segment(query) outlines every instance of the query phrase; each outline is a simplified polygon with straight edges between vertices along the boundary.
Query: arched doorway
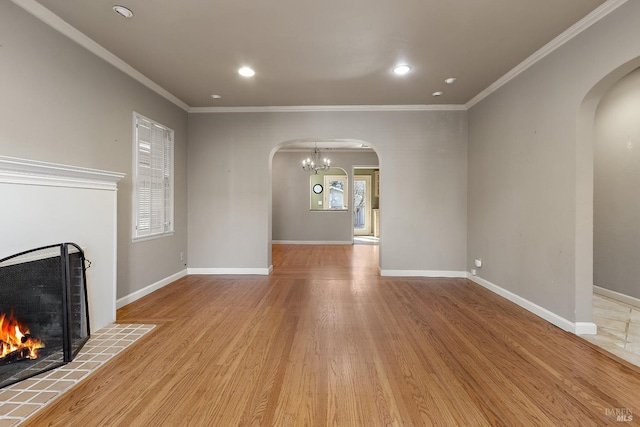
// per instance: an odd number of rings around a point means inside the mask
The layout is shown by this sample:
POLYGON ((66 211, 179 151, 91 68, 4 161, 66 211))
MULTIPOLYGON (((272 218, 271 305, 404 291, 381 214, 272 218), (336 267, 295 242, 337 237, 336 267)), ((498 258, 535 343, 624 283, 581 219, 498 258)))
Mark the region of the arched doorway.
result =
POLYGON ((640 259, 640 228, 637 224, 637 218, 640 213, 640 204, 636 202, 637 188, 640 181, 640 155, 635 146, 640 134, 640 128, 637 118, 640 114, 640 67, 619 78, 615 72, 616 80, 610 83, 599 97, 594 113, 592 133, 593 155, 593 285, 593 322, 597 327, 597 335, 590 335, 587 339, 624 359, 637 364, 640 349, 637 345, 637 332, 640 328, 640 290, 636 278, 636 266, 640 259))
POLYGON ((640 57, 620 66, 602 78, 585 96, 579 108, 577 122, 576 165, 576 197, 575 270, 576 274, 575 303, 576 333, 581 334, 595 334, 595 325, 592 321, 593 317, 593 261, 594 191, 594 133, 596 112, 602 98, 616 82, 629 73, 640 66, 640 57))
MULTIPOLYGON (((366 165, 380 170, 381 164, 378 151, 367 142, 353 139, 328 140, 303 138, 279 143, 271 152, 269 168, 271 181, 271 187, 269 217, 269 249, 271 253, 272 244, 307 245, 353 245, 353 226, 354 204, 353 196, 354 166, 366 165), (302 170, 302 161, 307 159, 315 146, 319 149, 322 158, 329 158, 331 169, 321 170, 316 173, 302 170), (335 192, 342 189, 345 198, 339 206, 331 203, 328 198, 335 180, 335 192)), ((379 201, 375 208, 380 209, 379 201)))

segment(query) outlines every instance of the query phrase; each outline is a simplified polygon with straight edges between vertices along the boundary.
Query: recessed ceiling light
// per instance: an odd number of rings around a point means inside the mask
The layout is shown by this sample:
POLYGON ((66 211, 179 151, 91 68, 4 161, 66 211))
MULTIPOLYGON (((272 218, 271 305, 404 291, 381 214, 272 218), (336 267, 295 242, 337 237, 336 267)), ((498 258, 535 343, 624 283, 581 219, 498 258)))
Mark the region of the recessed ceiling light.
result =
POLYGON ((451 78, 447 78, 445 81, 446 84, 453 84, 457 79, 454 77, 450 77, 451 78))
POLYGON ((393 68, 393 72, 398 75, 404 75, 410 72, 411 71, 411 67, 409 65, 405 64, 401 64, 399 65, 398 65, 393 68))
POLYGON ((216 99, 221 99, 222 97, 222 96, 217 94, 213 94, 212 93, 211 98, 218 100, 216 99))
POLYGON ((255 71, 251 68, 246 66, 241 68, 238 71, 239 74, 244 77, 251 77, 255 75, 255 71))
POLYGON ((445 93, 441 91, 437 91, 433 93, 432 92, 432 96, 437 97, 441 96, 445 93))
POLYGON ((125 18, 129 18, 133 17, 133 12, 129 9, 126 7, 119 5, 114 5, 113 8, 114 12, 121 16, 125 18))

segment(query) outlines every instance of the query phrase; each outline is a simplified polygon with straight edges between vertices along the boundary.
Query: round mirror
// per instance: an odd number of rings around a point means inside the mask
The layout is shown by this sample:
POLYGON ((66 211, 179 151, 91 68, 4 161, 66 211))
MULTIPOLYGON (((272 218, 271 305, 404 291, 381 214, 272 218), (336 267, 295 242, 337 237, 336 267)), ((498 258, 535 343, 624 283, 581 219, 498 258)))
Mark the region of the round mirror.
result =
POLYGON ((316 184, 313 186, 313 190, 315 194, 319 194, 322 193, 323 189, 323 186, 320 184, 316 184))

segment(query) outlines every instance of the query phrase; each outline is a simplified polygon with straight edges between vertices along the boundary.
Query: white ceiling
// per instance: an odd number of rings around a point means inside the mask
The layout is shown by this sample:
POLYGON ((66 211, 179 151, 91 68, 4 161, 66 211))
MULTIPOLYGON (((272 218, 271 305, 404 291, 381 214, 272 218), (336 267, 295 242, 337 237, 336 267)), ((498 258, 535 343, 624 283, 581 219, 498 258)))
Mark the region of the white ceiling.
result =
MULTIPOLYGON (((38 0, 42 5, 191 107, 309 106, 465 104, 521 62, 602 4, 604 0, 327 0, 320 1, 299 0, 38 0), (128 21, 111 11, 114 4, 125 5, 136 14, 128 21), (414 68, 410 74, 402 77, 393 75, 392 68, 396 63, 408 63, 414 68), (253 67, 257 74, 251 79, 241 78, 236 72, 243 64, 253 67), (456 83, 448 86, 443 80, 456 76, 456 83), (443 90, 445 95, 435 98, 431 93, 443 90), (219 94, 223 99, 213 100, 210 94, 219 94)), ((14 0, 18 5, 30 0, 14 0)))

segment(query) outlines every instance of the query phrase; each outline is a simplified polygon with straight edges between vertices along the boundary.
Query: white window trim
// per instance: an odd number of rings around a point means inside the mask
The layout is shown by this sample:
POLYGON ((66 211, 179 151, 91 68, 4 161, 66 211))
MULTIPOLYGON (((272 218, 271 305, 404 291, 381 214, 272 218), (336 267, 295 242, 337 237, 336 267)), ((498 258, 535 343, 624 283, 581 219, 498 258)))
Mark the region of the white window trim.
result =
POLYGON ((141 242, 171 236, 174 234, 174 201, 175 197, 174 176, 174 130, 157 122, 134 111, 133 114, 133 142, 132 146, 133 154, 132 193, 133 191, 132 204, 132 242, 141 242), (170 191, 168 195, 169 199, 168 206, 163 214, 164 230, 142 234, 138 234, 139 216, 139 166, 140 156, 138 133, 138 122, 141 120, 149 122, 151 125, 161 129, 167 133, 166 138, 163 142, 169 146, 167 152, 169 160, 168 170, 164 170, 165 179, 170 191))

